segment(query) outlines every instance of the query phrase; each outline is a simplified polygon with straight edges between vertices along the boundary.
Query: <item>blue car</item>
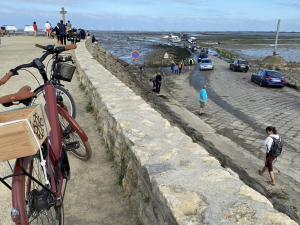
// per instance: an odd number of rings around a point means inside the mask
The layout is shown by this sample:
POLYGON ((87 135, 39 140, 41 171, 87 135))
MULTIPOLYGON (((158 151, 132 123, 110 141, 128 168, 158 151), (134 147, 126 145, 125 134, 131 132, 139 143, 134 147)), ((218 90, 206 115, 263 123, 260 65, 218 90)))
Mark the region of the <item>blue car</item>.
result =
POLYGON ((256 74, 252 74, 251 79, 251 81, 260 85, 261 86, 265 86, 280 87, 284 87, 286 83, 286 81, 284 77, 280 72, 272 70, 261 70, 256 74))

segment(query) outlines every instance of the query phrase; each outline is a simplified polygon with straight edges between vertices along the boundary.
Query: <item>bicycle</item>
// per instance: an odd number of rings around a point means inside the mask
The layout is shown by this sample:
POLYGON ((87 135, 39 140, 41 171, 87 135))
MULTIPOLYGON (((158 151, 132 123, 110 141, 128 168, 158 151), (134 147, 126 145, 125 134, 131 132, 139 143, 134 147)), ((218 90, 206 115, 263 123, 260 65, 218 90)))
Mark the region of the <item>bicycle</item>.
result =
MULTIPOLYGON (((25 68, 36 68, 44 81, 44 89, 46 102, 45 106, 50 127, 51 128, 50 135, 42 145, 38 154, 16 159, 15 166, 13 174, 5 177, 0 177, 0 182, 12 190, 12 203, 13 207, 11 213, 12 219, 14 223, 20 225, 39 224, 64 225, 63 201, 68 181, 70 178, 70 167, 67 152, 73 144, 69 146, 63 142, 63 130, 59 121, 59 116, 65 119, 71 128, 90 149, 90 148, 87 136, 67 110, 58 103, 56 93, 56 88, 48 78, 43 62, 50 54, 59 54, 62 52, 76 48, 76 45, 69 45, 64 47, 42 46, 46 51, 40 58, 34 59, 31 63, 18 66, 14 69, 10 70, 0 81, 0 85, 4 84, 13 76, 18 75, 18 71, 25 68), (11 187, 5 180, 12 177, 12 183, 11 187)), ((35 95, 27 85, 16 93, 11 95, 0 97, 0 104, 7 104, 11 102, 18 104, 22 103, 28 107, 35 95)))
MULTIPOLYGON (((74 119, 76 116, 76 111, 75 102, 73 98, 69 92, 65 89, 61 83, 61 80, 71 82, 75 70, 75 66, 64 63, 69 61, 73 62, 73 58, 69 56, 64 58, 58 53, 52 55, 50 60, 54 58, 51 68, 51 74, 49 80, 45 73, 44 83, 34 90, 35 95, 33 98, 27 99, 27 102, 21 102, 27 105, 31 105, 38 104, 45 105, 45 90, 44 90, 46 82, 51 82, 54 86, 56 90, 56 96, 57 102, 61 107, 66 109, 71 115, 74 119), (66 105, 66 101, 70 103, 66 105), (39 96, 41 98, 38 100, 39 96)), ((86 161, 90 159, 92 153, 90 145, 84 142, 80 137, 80 136, 76 130, 72 129, 70 125, 68 125, 68 121, 64 120, 65 117, 59 116, 59 121, 63 130, 63 140, 65 145, 69 146, 70 152, 76 157, 82 160, 86 161)), ((36 44, 35 46, 40 48, 48 52, 52 52, 54 48, 54 45, 43 46, 36 44)), ((3 104, 4 106, 9 107, 15 103, 10 102, 3 104)), ((29 73, 31 71, 25 70, 29 73)))
MULTIPOLYGON (((72 76, 76 68, 73 64, 75 63, 74 62, 71 55, 69 55, 66 57, 62 57, 62 56, 58 54, 54 54, 50 59, 47 64, 47 68, 50 61, 53 60, 51 67, 50 75, 50 79, 55 87, 57 91, 56 96, 57 94, 57 98, 61 105, 63 104, 67 108, 70 113, 72 117, 76 118, 76 105, 74 100, 72 96, 67 89, 65 89, 63 83, 62 85, 61 81, 71 82, 72 78, 72 76), (72 64, 66 64, 66 62, 71 62, 72 64), (63 74, 60 73, 62 72, 63 74)), ((38 101, 39 96, 44 96, 44 83, 34 90, 34 92, 36 96, 31 103, 31 105, 36 104, 38 101)), ((37 47, 41 48, 45 50, 44 47, 48 48, 46 47, 48 46, 34 45, 37 47)))

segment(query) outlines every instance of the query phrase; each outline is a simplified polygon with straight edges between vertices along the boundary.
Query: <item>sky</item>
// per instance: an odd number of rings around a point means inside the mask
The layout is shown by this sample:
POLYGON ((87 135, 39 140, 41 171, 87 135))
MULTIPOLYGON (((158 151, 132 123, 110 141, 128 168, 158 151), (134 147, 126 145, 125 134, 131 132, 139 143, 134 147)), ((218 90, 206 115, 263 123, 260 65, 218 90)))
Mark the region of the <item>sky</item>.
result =
POLYGON ((43 28, 45 21, 49 20, 52 24, 56 24, 60 18, 59 10, 64 6, 67 11, 67 17, 75 27, 91 30, 115 30, 148 31, 272 31, 276 29, 277 20, 281 18, 281 31, 296 31, 300 32, 300 0, 0 0, 0 25, 15 25, 21 29, 26 25, 32 24, 33 20, 37 22, 40 28, 43 28))

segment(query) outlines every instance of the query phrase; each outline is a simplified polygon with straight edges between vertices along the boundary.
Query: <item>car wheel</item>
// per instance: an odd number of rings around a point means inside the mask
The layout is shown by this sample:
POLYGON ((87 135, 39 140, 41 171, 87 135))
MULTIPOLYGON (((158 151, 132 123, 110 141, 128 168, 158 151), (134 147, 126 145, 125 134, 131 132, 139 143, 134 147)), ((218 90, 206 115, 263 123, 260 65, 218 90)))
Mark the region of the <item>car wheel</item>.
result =
POLYGON ((252 81, 250 82, 254 82, 254 80, 252 76, 250 80, 252 81))
POLYGON ((236 70, 234 66, 232 70, 234 73, 236 70))
POLYGON ((261 80, 259 84, 262 88, 264 85, 263 86, 263 81, 261 80))

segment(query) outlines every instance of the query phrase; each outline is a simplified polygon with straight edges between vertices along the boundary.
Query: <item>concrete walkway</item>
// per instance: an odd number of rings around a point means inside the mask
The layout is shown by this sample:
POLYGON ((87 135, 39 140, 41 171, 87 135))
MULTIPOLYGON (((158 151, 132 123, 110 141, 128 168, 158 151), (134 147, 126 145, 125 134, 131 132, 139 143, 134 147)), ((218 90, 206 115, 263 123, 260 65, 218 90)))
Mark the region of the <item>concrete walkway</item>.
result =
MULTIPOLYGON (((70 155, 71 171, 71 179, 69 183, 65 200, 65 224, 80 225, 133 225, 137 224, 135 215, 129 207, 129 203, 118 183, 118 179, 112 162, 109 158, 98 134, 94 119, 91 114, 86 112, 87 99, 84 93, 80 90, 78 80, 74 77, 72 83, 67 85, 76 102, 78 113, 77 119, 89 136, 93 152, 92 159, 88 162, 82 162, 71 156, 70 155)), ((43 37, 11 37, 9 38, 2 38, 2 43, 0 49, 0 63, 1 61, 0 74, 1 77, 10 69, 22 63, 26 63, 41 55, 42 51, 34 47, 34 43, 46 44, 54 42, 43 37)), ((11 93, 17 90, 23 85, 31 85, 33 89, 37 86, 35 80, 24 72, 18 77, 11 79, 7 85, 1 87, 0 92, 0 96, 11 93)), ((7 225, 12 224, 10 219, 11 199, 11 194, 0 184, 0 225, 7 225)), ((4 175, 8 173, 6 164, 0 162, 0 175, 4 175)))

